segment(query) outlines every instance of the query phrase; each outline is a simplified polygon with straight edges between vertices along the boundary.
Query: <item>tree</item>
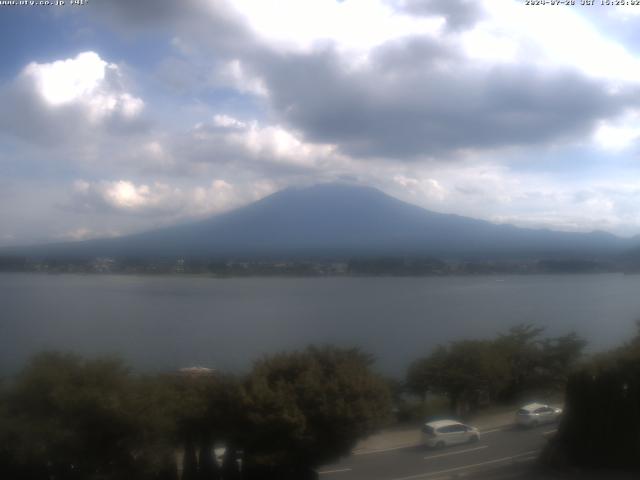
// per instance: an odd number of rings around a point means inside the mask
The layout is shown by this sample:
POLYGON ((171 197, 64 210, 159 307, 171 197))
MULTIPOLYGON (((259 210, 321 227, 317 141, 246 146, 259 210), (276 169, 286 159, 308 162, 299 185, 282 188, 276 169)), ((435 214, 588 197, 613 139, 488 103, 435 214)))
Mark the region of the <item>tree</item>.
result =
POLYGON ((199 480, 220 480, 220 469, 214 456, 212 443, 210 439, 206 437, 201 439, 201 443, 198 455, 198 476, 199 480))
POLYGON ((441 349, 436 352, 434 357, 435 365, 433 369, 438 371, 433 380, 435 390, 446 394, 449 398, 452 410, 459 415, 475 409, 482 403, 487 403, 495 400, 508 381, 509 370, 505 359, 490 341, 465 340, 451 343, 447 349, 441 349))
POLYGON ((266 479, 270 475, 279 478, 313 478, 313 467, 335 459, 351 451, 358 439, 374 431, 390 414, 390 395, 384 380, 370 371, 372 359, 357 349, 323 348, 309 347, 306 351, 275 355, 256 362, 245 384, 246 435, 243 440, 247 471, 266 479))
POLYGON ((219 478, 220 470, 212 454, 213 447, 218 442, 229 444, 235 443, 241 429, 242 398, 240 382, 236 377, 216 372, 210 372, 202 374, 172 374, 159 376, 157 382, 160 387, 160 406, 164 411, 159 417, 166 420, 170 427, 164 435, 172 441, 173 448, 183 451, 183 478, 194 478, 212 480, 219 478))
POLYGON ((438 389, 438 380, 442 370, 447 353, 446 348, 440 346, 429 356, 418 359, 411 363, 406 374, 405 384, 408 391, 421 398, 424 403, 428 392, 438 389))
POLYGON ((497 348, 505 355, 510 366, 509 382, 502 395, 503 400, 512 401, 527 393, 546 391, 552 391, 559 392, 564 388, 569 374, 582 356, 587 342, 574 332, 559 337, 541 338, 545 329, 528 324, 512 327, 507 334, 499 336, 495 343, 497 348))
POLYGON ((544 452, 543 459, 548 463, 557 467, 575 467, 622 468, 640 472, 640 352, 636 350, 637 344, 633 341, 604 355, 600 355, 569 376, 567 384, 564 414, 558 432, 544 452))
POLYGON ((427 392, 446 394, 449 399, 452 411, 459 414, 475 409, 481 404, 500 400, 513 401, 526 392, 545 390, 558 391, 562 389, 570 372, 582 355, 586 342, 575 333, 553 338, 540 338, 544 329, 527 324, 511 328, 508 333, 499 336, 493 340, 468 340, 453 342, 446 346, 439 346, 429 355, 413 362, 407 371, 406 383, 408 390, 424 399, 427 392))
POLYGON ((223 458, 221 470, 222 478, 225 480, 239 480, 241 476, 238 463, 238 452, 233 444, 227 444, 223 458))
POLYGON ((198 461, 196 451, 193 440, 189 437, 185 442, 184 448, 183 465, 182 476, 182 480, 198 480, 198 461))
POLYGON ((539 372, 539 376, 542 384, 551 389, 557 390, 565 386, 569 375, 581 357, 587 342, 574 332, 572 332, 566 335, 554 338, 544 340, 541 344, 541 359, 539 372))
POLYGON ((506 358, 510 369, 508 382, 501 396, 503 400, 512 401, 524 392, 536 389, 539 385, 537 371, 542 361, 541 342, 541 338, 544 328, 535 326, 531 324, 522 324, 513 327, 505 334, 499 335, 495 342, 495 346, 506 358))
POLYGON ((87 360, 77 356, 54 353, 41 354, 34 358, 5 393, 0 390, 0 476, 18 480, 112 480, 127 478, 142 480, 177 480, 176 451, 184 451, 182 479, 212 480, 241 478, 236 459, 242 456, 245 478, 303 479, 316 477, 314 467, 349 452, 359 438, 372 432, 390 413, 389 389, 386 382, 371 371, 372 358, 355 349, 309 347, 306 351, 270 356, 256 363, 250 375, 242 381, 224 374, 133 376, 121 362, 111 359, 87 360), (222 466, 218 465, 211 451, 217 442, 228 446, 222 466))
POLYGON ((7 409, 11 420, 5 432, 12 438, 11 455, 21 471, 38 470, 31 478, 48 478, 53 476, 60 479, 87 478, 118 478, 137 473, 140 466, 133 455, 140 445, 142 427, 135 415, 135 398, 131 394, 129 371, 118 361, 107 359, 86 361, 76 356, 53 353, 45 353, 35 357, 17 379, 15 386, 7 397, 7 409))
POLYGON ((414 392, 423 394, 427 391, 446 395, 449 399, 451 410, 459 415, 475 409, 482 403, 494 400, 508 382, 509 369, 505 359, 490 341, 478 341, 466 340, 452 343, 445 347, 441 345, 430 355, 413 363, 408 372, 407 383, 414 392))

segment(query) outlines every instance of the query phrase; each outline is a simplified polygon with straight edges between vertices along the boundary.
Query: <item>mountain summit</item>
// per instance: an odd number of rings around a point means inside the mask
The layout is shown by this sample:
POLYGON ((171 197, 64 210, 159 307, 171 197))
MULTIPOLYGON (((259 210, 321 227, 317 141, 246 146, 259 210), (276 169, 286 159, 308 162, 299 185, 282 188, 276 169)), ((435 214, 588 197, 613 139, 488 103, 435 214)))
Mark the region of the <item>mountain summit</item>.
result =
POLYGON ((160 257, 220 258, 227 257, 279 257, 330 256, 421 255, 452 258, 466 257, 488 258, 589 255, 593 256, 617 253, 628 246, 628 241, 603 232, 575 233, 520 228, 509 225, 500 225, 461 216, 437 213, 400 201, 374 188, 337 184, 324 184, 305 188, 288 188, 242 208, 201 221, 124 237, 35 247, 29 249, 32 254, 59 256, 160 257))

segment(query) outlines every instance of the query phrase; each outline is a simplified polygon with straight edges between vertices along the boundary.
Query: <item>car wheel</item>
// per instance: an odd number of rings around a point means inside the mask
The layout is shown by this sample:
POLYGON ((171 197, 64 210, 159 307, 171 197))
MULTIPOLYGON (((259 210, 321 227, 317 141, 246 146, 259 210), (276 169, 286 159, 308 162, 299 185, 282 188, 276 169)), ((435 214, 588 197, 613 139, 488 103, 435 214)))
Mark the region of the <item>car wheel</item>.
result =
POLYGON ((537 428, 539 426, 539 422, 536 420, 534 421, 530 424, 531 428, 537 428))
POLYGON ((446 444, 445 443, 444 441, 439 441, 435 444, 435 448, 437 449, 441 449, 444 448, 446 444))
POLYGON ((479 439, 478 435, 473 435, 469 438, 468 443, 475 443, 479 441, 479 439))

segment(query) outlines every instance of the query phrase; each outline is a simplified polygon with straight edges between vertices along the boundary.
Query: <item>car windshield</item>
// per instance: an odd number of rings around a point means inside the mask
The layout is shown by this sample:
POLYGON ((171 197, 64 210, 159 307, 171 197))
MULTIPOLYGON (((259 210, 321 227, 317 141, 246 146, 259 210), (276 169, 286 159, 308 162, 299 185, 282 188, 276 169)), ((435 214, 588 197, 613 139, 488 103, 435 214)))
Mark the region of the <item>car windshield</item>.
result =
POLYGON ((433 427, 426 425, 422 427, 422 432, 429 435, 434 435, 434 431, 433 427))

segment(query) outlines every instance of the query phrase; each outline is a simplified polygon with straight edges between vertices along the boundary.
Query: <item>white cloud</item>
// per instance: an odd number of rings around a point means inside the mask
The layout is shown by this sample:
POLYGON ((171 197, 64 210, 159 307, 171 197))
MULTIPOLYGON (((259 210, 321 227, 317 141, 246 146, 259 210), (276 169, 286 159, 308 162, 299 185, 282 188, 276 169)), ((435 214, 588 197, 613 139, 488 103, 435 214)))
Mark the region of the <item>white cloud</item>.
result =
POLYGON ((114 237, 118 236, 121 232, 110 230, 97 230, 85 227, 78 227, 56 235, 57 239, 69 241, 80 241, 97 238, 101 238, 114 237))
POLYGON ((521 47, 517 41, 510 36, 503 36, 493 31, 493 25, 482 24, 465 33, 461 39, 462 46, 465 52, 470 58, 490 62, 501 62, 506 63, 517 62, 521 47))
POLYGON ((187 146, 199 152, 206 152, 209 156, 209 161, 218 162, 239 160, 270 164, 278 164, 309 168, 319 168, 328 164, 346 162, 346 158, 338 154, 334 145, 329 144, 305 142, 300 135, 279 125, 262 125, 256 121, 245 122, 228 115, 216 114, 210 124, 197 124, 192 131, 191 138, 187 146))
POLYGON ((595 132, 594 137, 597 143, 603 148, 609 150, 622 150, 627 148, 634 143, 640 134, 640 128, 637 127, 633 128, 625 126, 613 126, 605 122, 603 122, 595 132))
POLYGON ((76 58, 57 61, 47 64, 30 63, 23 71, 23 76, 34 79, 39 93, 52 105, 64 104, 86 95, 90 95, 104 79, 107 62, 103 61, 95 52, 85 52, 79 54, 76 58))
POLYGON ((214 76, 213 85, 229 86, 243 93, 249 93, 261 97, 268 97, 268 91, 264 83, 260 77, 250 72, 246 65, 241 60, 236 58, 223 63, 217 70, 214 76))
POLYGON ((169 148, 166 143, 172 140, 164 136, 158 137, 150 136, 143 141, 133 142, 124 149, 124 152, 118 152, 113 158, 123 165, 128 167, 131 172, 138 173, 142 172, 147 173, 165 173, 178 171, 179 167, 180 159, 176 159, 169 148))
MULTIPOLYGON (((441 6, 429 4, 420 15, 411 15, 410 2, 383 0, 348 0, 343 2, 326 0, 236 0, 217 4, 216 10, 238 13, 257 36, 256 42, 279 50, 308 53, 331 45, 345 57, 345 64, 356 65, 367 59, 369 52, 385 43, 405 38, 420 37, 457 43, 469 58, 490 62, 527 64, 545 68, 575 68, 587 75, 617 81, 640 81, 640 60, 630 51, 598 30, 577 8, 529 7, 520 0, 484 0, 479 8, 475 2, 458 5, 459 9, 482 9, 482 15, 468 25, 468 30, 447 32, 441 6)), ((245 91, 259 91, 264 94, 264 86, 256 76, 247 74, 249 70, 240 58, 233 58, 226 67, 228 78, 246 79, 236 83, 244 85, 245 91)), ((606 10, 607 15, 613 11, 627 19, 630 15, 637 16, 637 9, 613 7, 606 10)), ((185 39, 180 38, 180 46, 184 50, 185 39)))
POLYGON ((284 49, 308 50, 331 41, 340 50, 362 53, 393 38, 415 34, 438 35, 445 23, 442 17, 413 17, 394 10, 390 4, 382 0, 350 0, 341 2, 328 0, 307 0, 303 2, 299 0, 237 0, 232 3, 232 8, 238 11, 248 22, 251 28, 259 35, 262 40, 284 49))
MULTIPOLYGON (((640 9, 638 8, 640 5, 624 4, 622 5, 612 5, 616 8, 606 8, 605 13, 612 17, 621 19, 625 21, 636 19, 640 14, 640 9)), ((603 7, 611 7, 611 5, 606 5, 603 7)))
POLYGON ((83 180, 77 180, 74 184, 74 200, 77 207, 87 210, 105 209, 118 211, 126 213, 174 213, 182 208, 183 195, 180 189, 172 187, 164 183, 157 182, 150 185, 146 184, 137 184, 128 180, 104 181, 91 183, 83 180))
MULTIPOLYGON (((527 144, 540 151, 553 143, 558 158, 567 143, 601 149, 599 157, 630 155, 640 133, 639 114, 625 113, 635 99, 633 82, 640 82, 640 62, 631 49, 615 42, 574 8, 526 7, 520 0, 461 1, 454 8, 473 6, 454 27, 445 1, 363 0, 247 0, 210 2, 122 1, 104 3, 116 22, 150 25, 156 17, 172 47, 154 71, 168 75, 164 82, 173 86, 171 97, 162 97, 162 87, 140 66, 140 88, 131 86, 128 69, 93 51, 26 66, 12 82, 0 88, 0 131, 46 147, 10 148, 0 154, 0 161, 19 173, 47 164, 68 177, 47 195, 33 186, 2 200, 25 212, 30 201, 30 224, 49 223, 48 237, 85 238, 114 231, 125 233, 226 211, 286 186, 352 178, 433 210, 522 225, 584 230, 603 228, 625 233, 640 231, 640 216, 636 214, 640 188, 608 172, 598 179, 569 180, 543 173, 532 153, 523 162, 528 168, 510 170, 509 154, 527 144), (73 177, 105 180, 77 181, 64 214, 56 210, 73 177), (154 125, 131 135, 148 110, 154 111, 154 125), (419 3, 425 8, 418 15, 395 7, 419 3)), ((0 211, 18 240, 27 235, 12 226, 24 224, 22 214, 0 211)))
POLYGON ((145 105, 143 100, 126 89, 127 80, 121 67, 103 60, 96 52, 82 52, 75 57, 46 63, 29 63, 11 83, 0 87, 0 102, 3 106, 3 114, 0 118, 0 130, 12 134, 28 143, 49 145, 66 144, 83 148, 97 143, 110 135, 126 136, 140 131, 146 125, 142 115, 145 105))
POLYGON ((226 115, 222 115, 218 114, 213 117, 213 124, 218 127, 228 128, 247 129, 247 124, 233 117, 226 115))
POLYGON ((274 192, 273 188, 264 192, 259 189, 254 189, 250 188, 248 192, 243 190, 246 185, 244 185, 239 189, 225 180, 219 179, 214 179, 208 186, 202 187, 196 187, 189 195, 189 215, 204 216, 223 212, 235 207, 239 206, 246 202, 261 198, 265 195, 274 192))
POLYGON ((179 185, 160 182, 138 184, 130 180, 108 180, 89 182, 81 179, 74 181, 72 195, 68 203, 69 210, 97 214, 107 213, 161 219, 161 223, 171 223, 179 219, 196 218, 222 212, 260 198, 276 190, 276 185, 268 182, 247 182, 237 186, 223 179, 217 178, 204 185, 193 182, 183 183, 179 185))
POLYGON ((439 181, 433 178, 413 178, 402 175, 397 175, 393 177, 394 182, 400 185, 415 198, 416 197, 421 198, 421 203, 425 201, 433 206, 433 203, 441 203, 446 200, 450 193, 446 188, 441 185, 439 181))
POLYGON ((574 8, 546 8, 526 7, 523 2, 514 0, 489 0, 482 3, 488 14, 487 18, 476 25, 474 29, 463 35, 463 42, 470 57, 486 60, 533 63, 545 67, 575 68, 590 76, 617 81, 640 81, 640 60, 621 45, 602 34, 584 17, 574 8))
POLYGON ((156 184, 153 195, 150 187, 146 185, 135 186, 132 182, 124 181, 117 181, 105 188, 104 193, 104 197, 107 202, 117 208, 127 209, 131 210, 158 204, 167 193, 167 185, 156 184))
POLYGON ((640 136, 640 113, 637 111, 631 111, 617 119, 606 121, 601 121, 594 133, 593 138, 596 144, 603 149, 615 152, 624 150, 634 145, 640 136))
POLYGON ((523 227, 586 232, 596 230, 606 231, 625 236, 637 234, 640 229, 640 213, 637 207, 640 201, 640 182, 622 172, 611 170, 603 173, 597 178, 587 175, 577 178, 569 179, 534 170, 522 171, 513 170, 500 163, 489 161, 484 158, 475 158, 453 165, 434 164, 428 165, 403 165, 402 173, 392 176, 393 166, 382 168, 373 175, 363 177, 365 183, 374 184, 391 194, 404 200, 434 211, 457 214, 499 223, 507 223, 523 227), (440 186, 445 196, 437 196, 440 191, 440 186), (393 180, 385 182, 385 176, 393 180))
POLYGON ((89 51, 78 54, 75 58, 41 64, 33 62, 26 66, 21 75, 23 80, 33 82, 36 91, 51 107, 57 107, 72 103, 77 103, 82 105, 88 110, 90 120, 98 121, 105 116, 120 114, 126 118, 136 117, 142 110, 145 104, 142 100, 126 92, 120 91, 120 84, 121 70, 116 64, 106 62, 95 52, 89 51))

